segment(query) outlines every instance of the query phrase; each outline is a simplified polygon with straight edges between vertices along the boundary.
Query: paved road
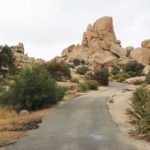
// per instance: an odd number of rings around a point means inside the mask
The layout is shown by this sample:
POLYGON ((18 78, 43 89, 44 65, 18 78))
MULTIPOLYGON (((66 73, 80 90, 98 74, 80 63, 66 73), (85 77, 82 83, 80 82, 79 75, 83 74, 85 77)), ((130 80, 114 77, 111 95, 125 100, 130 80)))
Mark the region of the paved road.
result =
MULTIPOLYGON (((38 130, 32 131, 32 134, 20 140, 15 144, 1 149, 3 150, 137 150, 130 145, 129 145, 122 141, 119 137, 120 132, 117 126, 111 119, 106 103, 106 99, 107 95, 104 97, 100 96, 100 91, 95 92, 90 92, 89 94, 79 97, 73 99, 59 106, 51 112, 44 118, 43 122, 38 130)), ((119 89, 123 89, 125 87, 122 85, 116 85, 112 84, 111 87, 115 87, 119 89)))

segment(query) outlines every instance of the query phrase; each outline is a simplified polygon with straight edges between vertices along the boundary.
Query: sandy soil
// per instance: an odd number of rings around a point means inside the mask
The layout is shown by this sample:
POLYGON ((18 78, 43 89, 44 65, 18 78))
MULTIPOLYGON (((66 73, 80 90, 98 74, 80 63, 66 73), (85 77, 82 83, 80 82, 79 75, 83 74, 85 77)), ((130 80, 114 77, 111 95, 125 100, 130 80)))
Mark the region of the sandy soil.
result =
POLYGON ((129 137, 129 132, 135 128, 133 124, 130 123, 130 119, 128 114, 126 113, 126 109, 130 107, 132 94, 133 92, 137 87, 137 86, 132 85, 128 85, 128 86, 127 90, 120 91, 116 91, 118 92, 114 94, 116 95, 111 94, 113 95, 108 99, 108 105, 110 113, 112 117, 112 118, 119 127, 122 132, 121 137, 121 138, 124 137, 124 140, 128 143, 132 143, 137 149, 138 150, 149 150, 150 148, 150 143, 146 142, 142 140, 136 139, 130 136, 129 137), (109 101, 110 98, 114 101, 111 104, 109 101))
MULTIPOLYGON (((0 147, 7 145, 8 145, 15 142, 20 138, 27 135, 28 131, 34 129, 38 128, 38 125, 41 121, 43 116, 44 116, 52 109, 46 109, 42 110, 31 113, 24 115, 15 115, 14 113, 12 116, 10 111, 5 110, 5 114, 9 114, 9 116, 7 117, 0 117, 0 147)), ((1 116, 1 111, 0 114, 1 116)))

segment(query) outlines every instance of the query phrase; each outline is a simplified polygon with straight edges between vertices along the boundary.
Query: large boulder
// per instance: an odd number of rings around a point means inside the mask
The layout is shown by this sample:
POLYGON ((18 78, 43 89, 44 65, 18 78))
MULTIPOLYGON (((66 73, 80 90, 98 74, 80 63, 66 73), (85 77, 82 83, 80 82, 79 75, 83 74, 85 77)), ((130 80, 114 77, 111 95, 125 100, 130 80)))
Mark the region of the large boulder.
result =
POLYGON ((134 47, 132 46, 128 46, 127 48, 126 46, 127 56, 128 57, 130 57, 130 54, 133 49, 134 51, 134 47))
POLYGON ((150 49, 150 39, 146 40, 145 40, 141 42, 142 49, 143 48, 145 48, 150 49))
POLYGON ((136 60, 140 63, 145 64, 149 64, 150 60, 150 49, 144 48, 137 48, 133 50, 132 50, 130 54, 131 58, 136 60))
POLYGON ((100 35, 104 37, 104 39, 106 39, 110 41, 115 41, 116 39, 115 33, 114 32, 113 21, 112 17, 104 16, 106 17, 103 17, 97 20, 94 24, 94 28, 96 32, 100 35))
POLYGON ((110 51, 114 54, 118 56, 120 58, 125 58, 127 54, 127 53, 126 49, 121 48, 119 45, 112 43, 110 47, 110 51))
POLYGON ((133 61, 133 59, 129 58, 119 58, 118 61, 118 65, 120 66, 124 66, 133 61))
POLYGON ((143 70, 143 72, 146 76, 150 71, 150 65, 148 65, 146 66, 145 67, 143 70))
POLYGON ((106 67, 115 66, 117 65, 117 58, 111 53, 107 51, 103 51, 100 53, 96 53, 94 57, 93 58, 92 64, 94 68, 106 67))
POLYGON ((70 46, 62 51, 62 55, 60 56, 64 57, 68 55, 68 54, 72 52, 75 46, 76 45, 70 45, 70 46))
POLYGON ((145 76, 141 76, 139 77, 135 77, 126 79, 124 82, 130 84, 134 84, 134 82, 139 81, 144 82, 146 78, 145 76))

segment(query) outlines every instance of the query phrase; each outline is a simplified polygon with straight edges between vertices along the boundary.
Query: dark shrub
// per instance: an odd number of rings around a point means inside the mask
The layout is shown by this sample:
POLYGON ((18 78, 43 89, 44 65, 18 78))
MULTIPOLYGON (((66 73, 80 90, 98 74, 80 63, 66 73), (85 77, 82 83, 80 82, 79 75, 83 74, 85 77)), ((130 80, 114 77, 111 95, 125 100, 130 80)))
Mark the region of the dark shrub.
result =
POLYGON ((126 72, 132 77, 138 76, 141 75, 141 74, 143 70, 144 66, 136 61, 132 61, 128 63, 123 67, 123 68, 125 72, 126 72))
POLYGON ((6 45, 4 47, 3 46, 1 51, 0 49, 0 75, 1 73, 3 77, 7 77, 5 76, 9 74, 10 75, 15 74, 16 70, 15 61, 11 48, 6 45))
POLYGON ((100 70, 96 70, 93 75, 93 79, 97 81, 99 81, 97 82, 101 85, 108 85, 109 83, 109 73, 107 68, 104 68, 100 70))
POLYGON ((0 102, 5 105, 9 105, 14 107, 17 109, 23 109, 34 110, 42 108, 51 104, 56 104, 64 95, 64 90, 59 87, 57 87, 56 82, 50 77, 48 72, 44 69, 42 67, 35 65, 31 65, 33 66, 29 66, 23 69, 16 78, 14 83, 10 88, 2 97, 0 102))
POLYGON ((116 66, 115 66, 112 71, 112 73, 111 71, 112 75, 115 75, 119 73, 120 72, 120 68, 116 66))
POLYGON ((98 89, 98 85, 99 85, 97 81, 93 80, 85 80, 85 83, 88 85, 89 89, 93 90, 97 90, 98 89))
POLYGON ((84 66, 79 67, 76 71, 76 73, 77 73, 81 75, 85 75, 83 74, 87 73, 88 69, 89 71, 88 67, 84 66))
POLYGON ((73 60, 73 64, 76 66, 80 65, 81 63, 80 59, 76 58, 73 60))
POLYGON ((53 78, 58 81, 67 80, 71 78, 71 75, 70 70, 67 64, 62 62, 61 63, 59 62, 53 61, 51 62, 46 64, 46 68, 48 72, 49 72, 52 77, 53 78))

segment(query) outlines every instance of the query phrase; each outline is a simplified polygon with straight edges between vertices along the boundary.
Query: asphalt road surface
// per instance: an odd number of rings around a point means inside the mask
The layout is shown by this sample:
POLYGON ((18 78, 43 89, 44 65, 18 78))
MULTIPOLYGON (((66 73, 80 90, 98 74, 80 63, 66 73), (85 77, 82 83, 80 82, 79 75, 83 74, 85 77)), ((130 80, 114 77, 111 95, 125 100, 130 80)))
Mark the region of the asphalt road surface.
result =
MULTIPOLYGON (((41 124, 39 129, 32 131, 28 136, 21 139, 16 143, 12 145, 3 148, 0 150, 136 150, 132 145, 128 145, 128 143, 122 141, 119 137, 120 132, 118 127, 112 120, 107 107, 106 100, 107 95, 104 97, 100 96, 100 91, 95 92, 90 92, 89 94, 78 97, 68 101, 61 105, 59 105, 52 111, 43 119, 43 123, 41 124)), ((125 88, 125 85, 119 84, 112 84, 111 87, 114 88, 118 88, 118 90, 125 88)))

